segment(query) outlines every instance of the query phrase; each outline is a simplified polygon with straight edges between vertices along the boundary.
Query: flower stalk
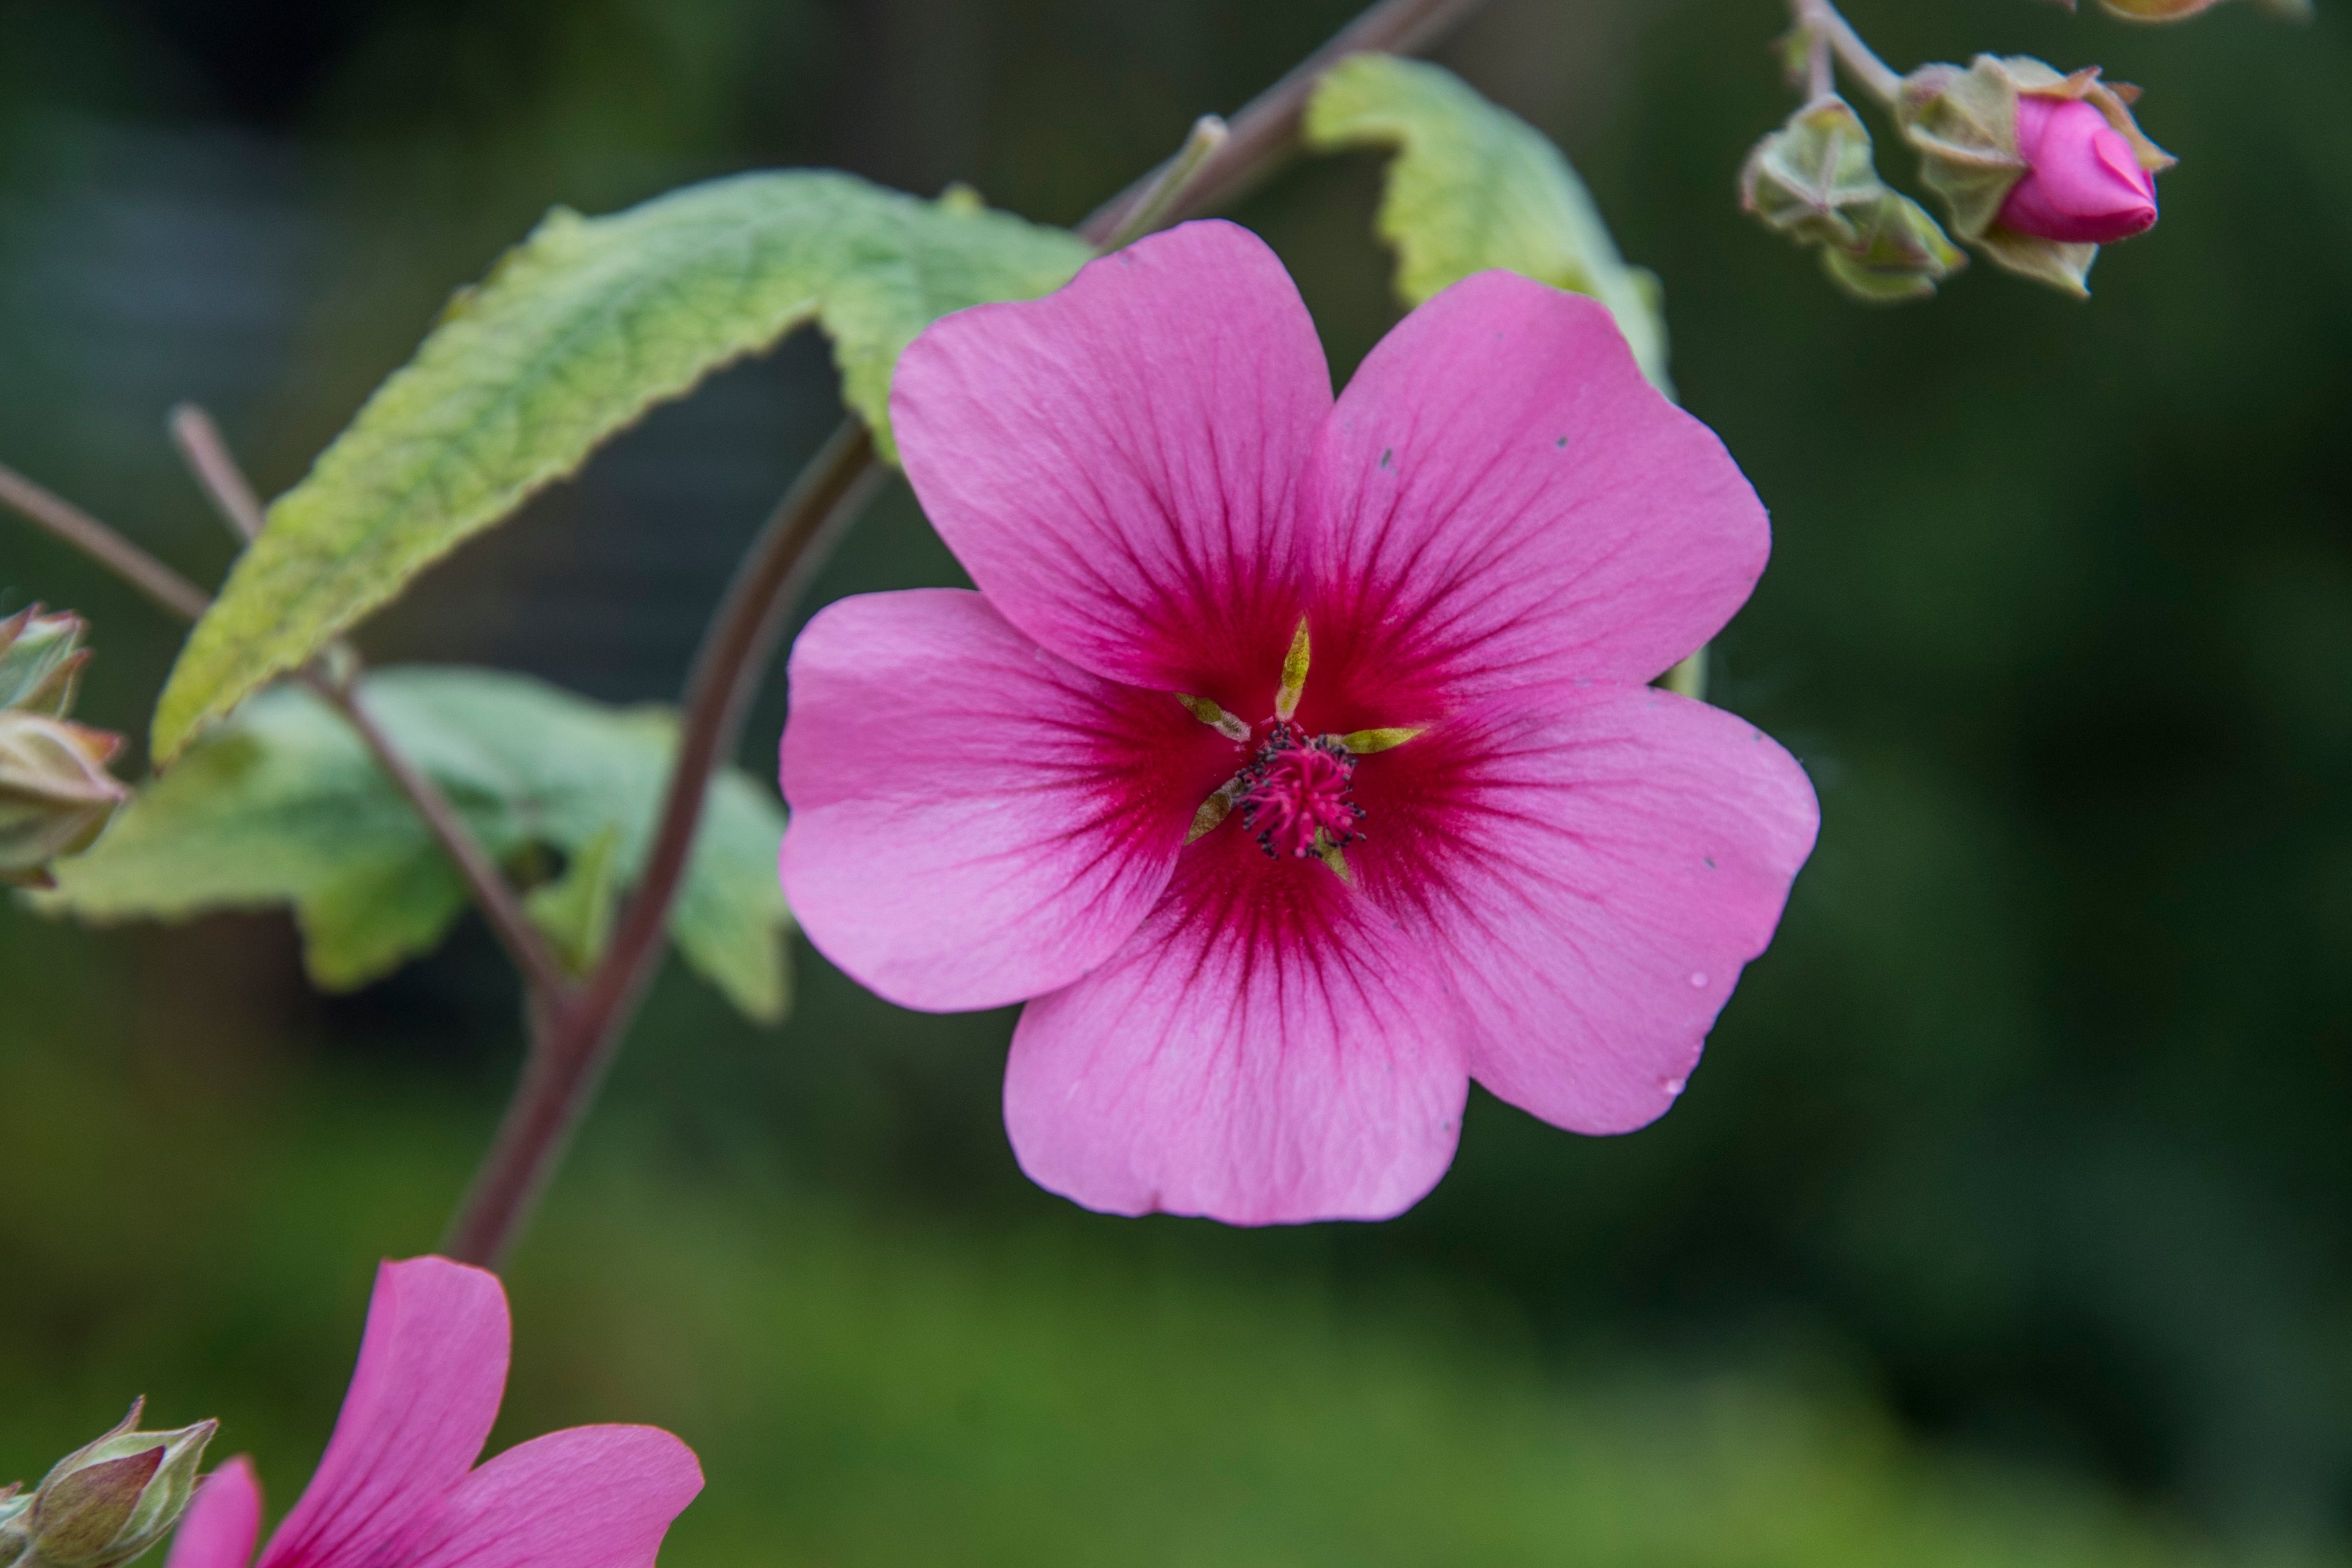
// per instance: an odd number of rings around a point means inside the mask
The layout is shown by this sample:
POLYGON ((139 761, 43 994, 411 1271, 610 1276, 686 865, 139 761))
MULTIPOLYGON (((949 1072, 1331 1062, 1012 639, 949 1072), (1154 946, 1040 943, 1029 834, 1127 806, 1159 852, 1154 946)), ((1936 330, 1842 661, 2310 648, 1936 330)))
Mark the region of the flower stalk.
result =
MULTIPOLYGON (((1823 45, 1880 104, 1892 108, 1899 96, 1904 78, 1876 54, 1830 0, 1790 0, 1791 19, 1813 42, 1812 58, 1818 59, 1823 45)), ((1824 69, 1816 63, 1811 67, 1811 96, 1817 98, 1832 89, 1834 83, 1823 80, 1824 69)))

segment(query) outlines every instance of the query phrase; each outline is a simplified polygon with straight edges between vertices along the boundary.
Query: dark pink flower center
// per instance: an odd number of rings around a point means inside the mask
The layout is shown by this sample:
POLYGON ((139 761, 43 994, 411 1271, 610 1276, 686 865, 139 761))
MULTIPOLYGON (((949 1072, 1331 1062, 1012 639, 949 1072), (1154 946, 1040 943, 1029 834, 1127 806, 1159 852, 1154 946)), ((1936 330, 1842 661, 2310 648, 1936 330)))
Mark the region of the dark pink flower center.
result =
POLYGON ((1364 812, 1352 801, 1352 780, 1357 759, 1332 736, 1309 739, 1296 725, 1277 721, 1250 764, 1238 775, 1235 800, 1246 826, 1268 855, 1301 857, 1345 845, 1361 836, 1355 826, 1364 812))

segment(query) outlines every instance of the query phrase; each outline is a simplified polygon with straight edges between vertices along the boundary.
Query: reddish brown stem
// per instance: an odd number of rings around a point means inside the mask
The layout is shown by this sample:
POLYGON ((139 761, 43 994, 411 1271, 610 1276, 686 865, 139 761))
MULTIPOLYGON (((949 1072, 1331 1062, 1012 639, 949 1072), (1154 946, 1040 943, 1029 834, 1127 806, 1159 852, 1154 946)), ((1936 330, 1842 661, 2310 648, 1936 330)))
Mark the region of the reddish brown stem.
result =
MULTIPOLYGON (((1791 14, 1798 26, 1826 45, 1839 61, 1882 103, 1892 108, 1901 89, 1903 78, 1873 51, 1831 0, 1790 0, 1791 14)), ((1820 78, 1827 73, 1816 66, 1812 72, 1811 90, 1816 97, 1827 89, 1820 78)))
MULTIPOLYGON (((364 708, 349 684, 349 663, 340 678, 309 668, 296 677, 342 714, 463 876, 486 917, 536 997, 561 1000, 568 983, 550 947, 525 914, 512 889, 439 788, 409 763, 364 708)), ((104 523, 0 465, 0 500, 115 572, 163 609, 187 622, 198 620, 211 607, 212 596, 104 523)), ((207 415, 193 405, 180 405, 172 415, 173 436, 207 494, 240 537, 250 539, 262 526, 259 504, 207 415)))
MULTIPOLYGON (((453 864, 530 993, 533 1018, 568 999, 570 982, 551 947, 524 909, 513 887, 440 788, 406 758, 365 706, 356 685, 360 658, 347 644, 336 643, 327 658, 306 668, 294 678, 340 712, 453 864)), ((193 402, 175 405, 168 420, 171 435, 198 484, 235 534, 247 542, 259 536, 266 520, 257 495, 207 412, 193 402)))
POLYGON ((446 1255, 463 1260, 493 1264, 513 1244, 633 1019, 664 952, 667 920, 688 865, 710 778, 734 750, 749 703, 771 662, 787 614, 840 533, 844 532, 885 476, 865 426, 853 419, 836 432, 773 513, 751 549, 712 622, 688 683, 685 723, 644 879, 625 905, 605 955, 575 1000, 547 1013, 492 1147, 443 1245, 446 1255))
MULTIPOLYGON (((493 1144, 443 1244, 446 1254, 462 1260, 494 1266, 517 1240, 636 1010, 663 954, 668 916, 685 871, 710 778, 739 742, 742 718, 793 602, 885 476, 866 429, 853 419, 844 424, 799 479, 755 540, 707 633, 688 688, 680 745, 644 881, 630 899, 606 953, 573 1003, 546 1015, 493 1144)), ((1131 214, 1148 214, 1151 226, 1163 226, 1222 205, 1261 179, 1290 153, 1313 85, 1332 64, 1354 53, 1418 51, 1477 8, 1485 0, 1381 0, 1237 114, 1204 154, 1193 143, 1097 210, 1078 231, 1096 245, 1132 235, 1131 214)))
POLYGON ((210 605, 210 597, 199 587, 95 517, 5 466, 0 465, 0 502, 107 568, 168 612, 191 622, 210 605))

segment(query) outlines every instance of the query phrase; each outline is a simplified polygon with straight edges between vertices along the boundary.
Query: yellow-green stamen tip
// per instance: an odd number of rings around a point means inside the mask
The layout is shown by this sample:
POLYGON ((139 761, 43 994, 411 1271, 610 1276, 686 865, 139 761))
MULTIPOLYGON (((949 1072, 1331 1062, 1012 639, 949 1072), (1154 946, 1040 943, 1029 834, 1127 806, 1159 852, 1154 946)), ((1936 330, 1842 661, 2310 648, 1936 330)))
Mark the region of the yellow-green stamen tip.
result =
POLYGON ((1189 695, 1178 694, 1178 700, 1194 718, 1215 728, 1229 739, 1243 743, 1249 738, 1250 727, 1246 722, 1223 709, 1221 706, 1208 699, 1189 695))
POLYGON ((1340 742, 1349 752, 1361 756, 1387 750, 1402 745, 1426 731, 1424 727, 1375 727, 1352 732, 1340 737, 1340 742))
POLYGON ((1234 789, 1228 784, 1208 797, 1198 809, 1185 841, 1187 844, 1197 841, 1220 825, 1231 813, 1234 808, 1234 789))
POLYGON ((1354 879, 1345 859, 1340 846, 1328 841, 1328 837, 1318 835, 1317 852, 1323 863, 1345 883, 1354 886, 1354 879))
POLYGON ((1287 722, 1296 714, 1308 672, 1310 649, 1307 622, 1302 618, 1284 661, 1281 684, 1276 701, 1276 717, 1287 722))

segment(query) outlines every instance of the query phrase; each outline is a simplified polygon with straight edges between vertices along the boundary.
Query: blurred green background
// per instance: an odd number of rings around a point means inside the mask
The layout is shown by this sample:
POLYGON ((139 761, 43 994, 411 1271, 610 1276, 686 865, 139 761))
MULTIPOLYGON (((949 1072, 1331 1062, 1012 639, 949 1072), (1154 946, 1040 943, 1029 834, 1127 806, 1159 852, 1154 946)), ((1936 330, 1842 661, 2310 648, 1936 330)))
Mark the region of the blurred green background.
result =
MULTIPOLYGON (((1853 0, 1853 17, 1898 63, 2025 50, 2144 83, 2143 123, 2180 157, 2154 235, 2108 253, 2082 307, 1977 267, 1926 307, 1862 310, 1735 212, 1730 182, 1747 145, 1788 110, 1763 48, 1783 20, 1773 0, 1499 0, 1442 57, 1558 138, 1591 180, 1628 254, 1663 275, 1685 399, 1723 434, 1776 514, 1775 565, 1719 650, 1716 697, 1787 740, 1822 789, 1822 847, 1675 1113, 1633 1138, 1580 1141, 1479 1098, 1452 1176, 1397 1223, 1262 1233, 1090 1217, 1022 1181, 997 1119, 1007 1016, 921 1019, 868 999, 803 947, 793 1020, 760 1032, 672 967, 512 1278, 519 1358, 501 1442, 579 1420, 657 1421, 700 1449, 712 1483, 673 1535, 668 1563, 2140 1563, 2347 1561, 2352 1538, 2352 24, 2281 26, 2243 5, 2166 30, 2013 0, 1853 0)), ((556 200, 594 212, 740 167, 826 162, 927 193, 960 177, 1034 218, 1069 222, 1175 144, 1192 114, 1235 107, 1349 15, 1335 0, 0 0, 0 455, 211 581, 229 546, 169 456, 161 421, 175 399, 209 403, 268 490, 288 486, 462 282, 556 200)), ((282 918, 86 933, 0 906, 0 1479, 34 1476, 144 1390, 164 1421, 217 1415, 285 1506, 322 1445, 348 1371, 373 1260, 432 1247, 516 1066, 515 989, 478 925, 429 962, 352 998, 308 993, 282 918)), ((377 656, 501 663, 617 701, 670 696, 730 559, 835 412, 822 346, 803 339, 658 413, 509 528, 463 552, 362 638, 377 656)), ((1343 372, 1394 319, 1369 229, 1376 162, 1300 166, 1243 210, 1294 266, 1343 372)), ((100 652, 85 716, 140 732, 176 632, 91 569, 0 518, 0 613, 37 598, 90 614, 100 652)), ((817 596, 957 578, 902 489, 872 513, 817 596)), ((783 708, 766 693, 744 758, 765 774, 783 708)))

